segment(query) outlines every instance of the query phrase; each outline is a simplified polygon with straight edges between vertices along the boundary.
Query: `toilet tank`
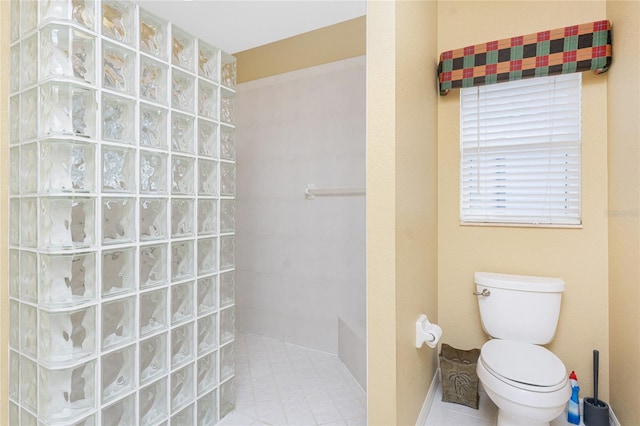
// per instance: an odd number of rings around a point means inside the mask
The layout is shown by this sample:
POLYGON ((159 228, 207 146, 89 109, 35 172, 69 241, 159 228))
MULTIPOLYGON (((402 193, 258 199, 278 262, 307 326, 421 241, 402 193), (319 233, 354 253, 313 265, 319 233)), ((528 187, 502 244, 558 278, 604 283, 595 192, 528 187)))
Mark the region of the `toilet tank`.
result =
POLYGON ((506 274, 483 272, 476 272, 474 278, 477 292, 481 293, 486 289, 491 293, 487 296, 477 295, 483 330, 493 338, 521 341, 534 344, 545 345, 553 340, 559 318, 562 292, 566 289, 564 281, 558 278, 506 274))

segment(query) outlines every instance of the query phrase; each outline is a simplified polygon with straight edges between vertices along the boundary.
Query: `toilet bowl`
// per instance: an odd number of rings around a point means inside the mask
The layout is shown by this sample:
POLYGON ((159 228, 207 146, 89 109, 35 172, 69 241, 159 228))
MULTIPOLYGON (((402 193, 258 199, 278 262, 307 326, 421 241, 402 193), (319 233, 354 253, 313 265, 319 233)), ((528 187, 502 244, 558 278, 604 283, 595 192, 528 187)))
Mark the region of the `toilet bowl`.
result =
POLYGON ((488 395, 498 407, 498 426, 546 426, 562 413, 571 395, 571 389, 565 366, 559 358, 543 346, 553 340, 560 314, 561 296, 566 284, 558 278, 476 272, 474 279, 483 329, 492 338, 482 346, 476 369, 478 377, 488 395))
POLYGON ((571 394, 571 387, 563 364, 553 353, 540 346, 522 342, 493 339, 483 345, 476 369, 479 378, 487 394, 499 408, 498 425, 538 426, 547 425, 562 413, 571 394))

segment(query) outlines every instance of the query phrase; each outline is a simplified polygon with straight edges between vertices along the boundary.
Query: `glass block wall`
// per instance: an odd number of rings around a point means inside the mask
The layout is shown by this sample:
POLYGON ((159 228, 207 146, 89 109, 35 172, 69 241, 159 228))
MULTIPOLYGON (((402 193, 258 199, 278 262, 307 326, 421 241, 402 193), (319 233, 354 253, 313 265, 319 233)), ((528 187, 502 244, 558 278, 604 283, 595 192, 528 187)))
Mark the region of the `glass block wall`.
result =
POLYGON ((234 232, 235 160, 233 114, 236 59, 131 3, 82 0, 11 0, 10 161, 10 414, 10 424, 91 425, 214 424, 234 408, 234 232))

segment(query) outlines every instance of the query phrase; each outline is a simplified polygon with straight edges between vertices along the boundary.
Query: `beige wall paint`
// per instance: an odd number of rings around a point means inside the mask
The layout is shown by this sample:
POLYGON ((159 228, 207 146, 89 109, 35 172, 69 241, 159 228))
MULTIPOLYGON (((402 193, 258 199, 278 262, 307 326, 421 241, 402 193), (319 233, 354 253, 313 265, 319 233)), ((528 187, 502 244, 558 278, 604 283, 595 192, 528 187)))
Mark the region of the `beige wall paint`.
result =
MULTIPOLYGON (((415 348, 415 322, 421 313, 426 313, 432 322, 438 321, 437 256, 437 93, 435 84, 438 53, 436 43, 437 1, 397 1, 396 5, 395 64, 395 175, 396 319, 396 365, 397 425, 415 424, 436 369, 437 351, 424 345, 420 350, 415 348)), ((369 228, 369 235, 377 231, 369 228)))
POLYGON ((640 161, 640 82, 640 1, 607 1, 607 17, 613 23, 614 61, 609 73, 608 94, 609 229, 610 362, 611 388, 609 401, 622 425, 640 425, 640 406, 637 401, 640 390, 640 262, 640 161))
POLYGON ((233 54, 237 59, 237 77, 238 83, 249 81, 273 75, 358 56, 365 55, 365 35, 366 19, 364 16, 337 24, 248 50, 233 54))
MULTIPOLYGON (((459 348, 480 347, 489 338, 482 332, 476 297, 472 296, 474 271, 485 271, 561 277, 566 283, 557 335, 549 348, 560 357, 569 370, 576 370, 583 391, 582 397, 592 394, 592 348, 600 349, 600 395, 607 401, 609 394, 608 265, 607 202, 607 74, 596 76, 591 73, 583 73, 583 128, 582 149, 583 167, 583 229, 568 229, 459 226, 459 98, 457 90, 438 100, 438 210, 439 272, 438 307, 439 322, 444 332, 443 341, 459 348)), ((606 17, 605 1, 559 1, 542 3, 537 1, 440 1, 438 9, 438 52, 506 37, 602 19, 606 17)))
POLYGON ((8 181, 9 177, 8 156, 8 104, 9 40, 9 2, 1 0, 0 5, 0 283, 4 284, 0 286, 0 324, 4 324, 0 329, 0 425, 8 425, 8 334, 9 330, 8 305, 8 237, 7 233, 8 225, 8 181))

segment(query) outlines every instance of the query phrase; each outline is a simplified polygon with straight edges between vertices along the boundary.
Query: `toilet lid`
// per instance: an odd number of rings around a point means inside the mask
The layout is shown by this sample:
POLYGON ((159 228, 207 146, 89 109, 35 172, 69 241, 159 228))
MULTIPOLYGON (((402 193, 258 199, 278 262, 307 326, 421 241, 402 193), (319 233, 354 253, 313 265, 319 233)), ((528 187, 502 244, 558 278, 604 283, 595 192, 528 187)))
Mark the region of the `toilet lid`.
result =
POLYGON ((528 343, 497 339, 493 339, 484 344, 481 350, 481 357, 484 365, 494 373, 511 381, 539 387, 554 387, 561 384, 567 380, 565 367, 560 359, 554 354, 543 347, 528 343))

